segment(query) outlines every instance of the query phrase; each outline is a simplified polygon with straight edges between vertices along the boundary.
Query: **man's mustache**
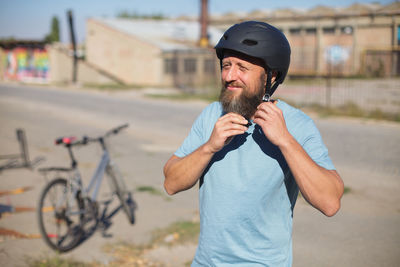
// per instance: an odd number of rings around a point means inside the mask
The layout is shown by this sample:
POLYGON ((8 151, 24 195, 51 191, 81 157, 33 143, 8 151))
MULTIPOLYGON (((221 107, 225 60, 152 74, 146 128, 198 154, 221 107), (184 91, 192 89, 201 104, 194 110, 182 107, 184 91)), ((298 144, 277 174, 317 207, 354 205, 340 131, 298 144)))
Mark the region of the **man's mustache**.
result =
POLYGON ((237 87, 244 89, 246 87, 242 84, 237 82, 224 82, 224 88, 226 89, 228 86, 237 87))

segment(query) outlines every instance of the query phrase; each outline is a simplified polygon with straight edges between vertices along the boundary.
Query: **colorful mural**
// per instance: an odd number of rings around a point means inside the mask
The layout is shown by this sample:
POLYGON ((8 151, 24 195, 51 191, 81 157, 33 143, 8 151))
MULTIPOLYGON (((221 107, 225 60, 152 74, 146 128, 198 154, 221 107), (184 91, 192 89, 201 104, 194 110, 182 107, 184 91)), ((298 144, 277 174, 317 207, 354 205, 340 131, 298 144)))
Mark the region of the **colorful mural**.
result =
POLYGON ((5 68, 5 74, 4 76, 6 79, 13 80, 29 82, 36 82, 47 83, 49 79, 49 61, 48 52, 44 49, 36 48, 32 48, 19 47, 9 50, 5 50, 5 60, 4 64, 5 68))

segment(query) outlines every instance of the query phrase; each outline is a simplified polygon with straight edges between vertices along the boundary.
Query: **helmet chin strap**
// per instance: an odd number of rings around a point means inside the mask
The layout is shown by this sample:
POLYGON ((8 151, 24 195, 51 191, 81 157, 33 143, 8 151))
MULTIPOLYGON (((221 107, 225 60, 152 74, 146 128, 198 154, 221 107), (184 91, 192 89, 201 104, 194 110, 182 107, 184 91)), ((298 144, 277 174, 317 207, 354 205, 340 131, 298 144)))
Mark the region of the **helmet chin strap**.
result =
POLYGON ((273 93, 274 93, 277 88, 279 84, 275 81, 273 85, 271 87, 272 74, 271 70, 268 70, 267 73, 267 79, 266 84, 265 93, 262 99, 263 102, 268 102, 272 100, 271 97, 273 93))

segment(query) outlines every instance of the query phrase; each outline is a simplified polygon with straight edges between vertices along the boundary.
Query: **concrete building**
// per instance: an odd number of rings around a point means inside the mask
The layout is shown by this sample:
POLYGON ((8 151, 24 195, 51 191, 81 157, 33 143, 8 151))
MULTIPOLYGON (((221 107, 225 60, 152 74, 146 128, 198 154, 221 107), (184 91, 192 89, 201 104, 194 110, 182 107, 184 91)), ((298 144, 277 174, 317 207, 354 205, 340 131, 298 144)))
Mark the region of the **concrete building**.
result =
MULTIPOLYGON (((199 48, 198 43, 200 36, 200 27, 198 22, 163 20, 102 19, 88 19, 87 24, 86 59, 89 64, 97 68, 105 71, 116 79, 125 84, 132 84, 144 86, 168 86, 186 89, 201 87, 214 86, 218 78, 219 63, 212 48, 206 49, 199 48)), ((214 27, 208 27, 208 33, 211 47, 218 42, 222 32, 214 27)))
POLYGON ((400 3, 397 1, 385 6, 378 4, 356 4, 343 8, 335 8, 319 6, 309 10, 280 9, 276 10, 258 10, 251 13, 226 14, 211 17, 210 23, 222 30, 235 23, 247 20, 260 20, 271 24, 282 30, 288 38, 292 48, 292 54, 289 75, 294 76, 323 76, 331 74, 345 76, 368 76, 391 77, 400 75, 400 3))

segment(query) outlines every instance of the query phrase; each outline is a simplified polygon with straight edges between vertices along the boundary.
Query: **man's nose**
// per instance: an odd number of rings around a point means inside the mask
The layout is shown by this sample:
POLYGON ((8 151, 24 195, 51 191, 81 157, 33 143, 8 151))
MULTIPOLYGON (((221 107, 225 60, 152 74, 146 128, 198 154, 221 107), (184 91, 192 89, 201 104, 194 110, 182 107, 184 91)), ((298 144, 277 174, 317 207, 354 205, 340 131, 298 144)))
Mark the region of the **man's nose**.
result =
POLYGON ((233 67, 232 67, 227 70, 226 69, 225 81, 228 82, 235 81, 237 78, 237 72, 235 68, 233 67))

